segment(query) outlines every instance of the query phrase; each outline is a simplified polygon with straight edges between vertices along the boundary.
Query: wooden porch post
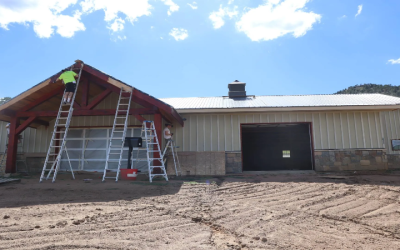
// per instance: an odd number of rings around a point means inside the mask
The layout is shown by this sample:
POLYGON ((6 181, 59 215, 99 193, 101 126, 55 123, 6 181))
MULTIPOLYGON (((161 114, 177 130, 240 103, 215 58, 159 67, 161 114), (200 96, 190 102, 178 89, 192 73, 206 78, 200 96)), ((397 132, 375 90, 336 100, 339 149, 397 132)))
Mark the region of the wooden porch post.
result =
POLYGON ((9 126, 10 131, 8 141, 7 157, 6 164, 6 173, 15 173, 16 171, 16 159, 17 155, 18 137, 16 131, 19 124, 19 118, 15 117, 12 117, 10 123, 10 128, 9 126))

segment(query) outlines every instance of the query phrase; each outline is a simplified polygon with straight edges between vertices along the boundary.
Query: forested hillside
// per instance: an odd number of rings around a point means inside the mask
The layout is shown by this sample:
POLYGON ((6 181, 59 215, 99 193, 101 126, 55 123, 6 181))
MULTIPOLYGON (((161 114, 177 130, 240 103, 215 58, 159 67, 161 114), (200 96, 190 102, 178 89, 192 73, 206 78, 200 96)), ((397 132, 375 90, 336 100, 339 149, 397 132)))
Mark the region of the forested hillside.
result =
POLYGON ((400 97, 400 86, 387 85, 371 84, 361 84, 363 85, 358 85, 352 86, 340 91, 339 91, 334 94, 350 94, 369 93, 379 93, 394 96, 400 97))

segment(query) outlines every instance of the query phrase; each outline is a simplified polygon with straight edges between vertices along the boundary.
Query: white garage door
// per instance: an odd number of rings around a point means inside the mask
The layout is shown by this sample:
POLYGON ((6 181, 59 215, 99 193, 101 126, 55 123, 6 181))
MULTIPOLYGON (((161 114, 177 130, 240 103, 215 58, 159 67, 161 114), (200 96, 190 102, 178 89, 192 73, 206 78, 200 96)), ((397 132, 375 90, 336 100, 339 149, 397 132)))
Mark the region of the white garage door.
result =
MULTIPOLYGON (((66 147, 67 145, 67 150, 63 154, 61 162, 60 170, 69 170, 69 163, 67 157, 67 152, 69 157, 73 170, 88 171, 104 171, 107 150, 107 146, 111 133, 112 128, 86 129, 74 129, 70 128, 68 133, 66 147)), ((134 149, 133 153, 134 167, 143 172, 147 172, 147 162, 139 159, 142 159, 146 157, 145 151, 139 151, 134 149), (138 163, 136 159, 138 152, 140 152, 138 163)), ((141 137, 141 128, 131 128, 127 130, 127 137, 141 137)), ((124 148, 123 154, 121 168, 127 168, 128 162, 128 154, 129 148, 124 148)), ((110 163, 109 169, 117 169, 117 163, 110 163)), ((118 154, 113 157, 119 158, 118 154)), ((143 147, 145 147, 145 143, 143 143, 143 147)))

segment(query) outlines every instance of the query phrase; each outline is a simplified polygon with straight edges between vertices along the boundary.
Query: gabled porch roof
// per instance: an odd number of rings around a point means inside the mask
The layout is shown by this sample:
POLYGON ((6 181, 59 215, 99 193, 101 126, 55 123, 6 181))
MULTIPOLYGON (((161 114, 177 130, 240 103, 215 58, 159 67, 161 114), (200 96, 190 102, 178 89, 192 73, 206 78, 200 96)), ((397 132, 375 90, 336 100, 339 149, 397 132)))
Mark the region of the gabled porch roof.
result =
MULTIPOLYGON (((142 106, 144 108, 136 109, 131 109, 130 114, 135 116, 139 120, 143 120, 142 115, 160 113, 164 119, 170 122, 176 122, 183 126, 183 119, 173 107, 148 94, 109 75, 85 63, 83 69, 81 79, 75 99, 73 116, 95 116, 108 115, 113 116, 115 113, 115 109, 93 109, 111 93, 115 93, 119 94, 121 89, 132 91, 132 101, 142 106)), ((5 121, 10 121, 12 117, 17 117, 23 122, 29 122, 29 126, 36 127, 42 125, 46 125, 57 116, 59 106, 64 89, 64 84, 60 81, 55 81, 62 72, 61 71, 29 89, 0 106, 0 120, 5 121)), ((80 69, 81 65, 79 59, 76 63, 66 69, 72 68, 76 70, 80 69)))

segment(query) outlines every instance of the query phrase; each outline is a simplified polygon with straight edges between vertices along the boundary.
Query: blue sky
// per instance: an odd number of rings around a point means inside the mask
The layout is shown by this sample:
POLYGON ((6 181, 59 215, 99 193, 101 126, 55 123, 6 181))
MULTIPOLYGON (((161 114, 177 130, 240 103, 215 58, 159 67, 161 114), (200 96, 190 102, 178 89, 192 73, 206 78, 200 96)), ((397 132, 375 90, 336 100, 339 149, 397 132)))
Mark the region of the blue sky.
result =
POLYGON ((45 79, 79 59, 139 89, 159 98, 217 96, 228 95, 227 83, 237 79, 247 83, 247 93, 254 95, 280 95, 329 94, 356 84, 370 83, 400 85, 400 0, 372 0, 222 0, 205 1, 163 0, 0 0, 0 70, 2 77, 0 85, 0 97, 9 96, 13 97, 45 79))

